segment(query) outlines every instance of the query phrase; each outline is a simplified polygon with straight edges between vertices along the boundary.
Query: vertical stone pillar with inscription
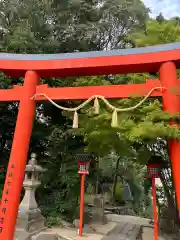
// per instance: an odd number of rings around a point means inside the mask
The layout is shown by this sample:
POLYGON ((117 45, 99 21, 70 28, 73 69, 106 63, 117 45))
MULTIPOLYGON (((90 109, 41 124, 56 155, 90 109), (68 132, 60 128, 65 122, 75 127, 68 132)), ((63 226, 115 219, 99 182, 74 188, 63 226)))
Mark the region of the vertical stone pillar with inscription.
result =
POLYGON ((40 209, 38 207, 35 197, 35 192, 37 188, 41 183, 39 179, 41 173, 42 173, 46 170, 41 167, 42 166, 37 165, 36 154, 31 153, 31 158, 25 170, 25 177, 23 185, 25 192, 24 197, 20 204, 18 214, 15 236, 18 240, 26 240, 30 239, 30 237, 44 229, 44 218, 41 213, 40 209))

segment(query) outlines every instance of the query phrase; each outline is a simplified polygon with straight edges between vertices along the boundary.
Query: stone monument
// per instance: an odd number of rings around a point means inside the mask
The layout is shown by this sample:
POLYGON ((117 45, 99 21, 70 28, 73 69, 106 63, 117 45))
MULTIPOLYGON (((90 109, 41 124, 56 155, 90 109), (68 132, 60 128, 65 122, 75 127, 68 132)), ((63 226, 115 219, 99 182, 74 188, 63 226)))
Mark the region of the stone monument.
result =
POLYGON ((92 212, 92 216, 91 221, 94 223, 102 224, 106 224, 107 222, 107 218, 105 214, 104 201, 103 197, 100 195, 96 195, 93 202, 92 212))
POLYGON ((17 218, 15 235, 15 239, 22 240, 27 240, 31 239, 32 236, 38 233, 44 229, 44 220, 45 220, 41 213, 41 211, 38 207, 35 197, 35 192, 39 185, 41 184, 40 179, 41 174, 46 171, 46 170, 41 167, 42 166, 37 165, 36 154, 32 153, 28 165, 26 166, 25 173, 25 178, 23 184, 25 191, 24 197, 19 206, 18 216, 17 218))

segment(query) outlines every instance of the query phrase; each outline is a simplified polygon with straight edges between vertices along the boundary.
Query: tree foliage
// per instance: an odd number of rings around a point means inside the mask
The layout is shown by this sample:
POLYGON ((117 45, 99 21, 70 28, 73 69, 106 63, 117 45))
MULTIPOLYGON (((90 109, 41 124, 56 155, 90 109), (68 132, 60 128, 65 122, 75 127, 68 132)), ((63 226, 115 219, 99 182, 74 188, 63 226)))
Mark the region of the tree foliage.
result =
POLYGON ((149 20, 146 25, 146 30, 144 31, 134 32, 130 38, 132 39, 132 41, 135 45, 136 46, 140 47, 156 45, 157 44, 162 44, 167 43, 178 42, 180 39, 180 27, 176 20, 173 19, 171 20, 157 21, 153 20, 149 20))

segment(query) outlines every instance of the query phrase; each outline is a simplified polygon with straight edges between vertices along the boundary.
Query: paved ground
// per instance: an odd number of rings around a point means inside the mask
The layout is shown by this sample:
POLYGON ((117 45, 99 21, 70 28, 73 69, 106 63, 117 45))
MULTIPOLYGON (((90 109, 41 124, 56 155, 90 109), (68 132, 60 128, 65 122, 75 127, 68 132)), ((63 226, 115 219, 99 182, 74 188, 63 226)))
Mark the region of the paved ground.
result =
MULTIPOLYGON (((145 240, 153 240, 154 232, 153 228, 151 227, 152 228, 146 227, 144 227, 142 231, 142 239, 145 240)), ((164 238, 159 236, 159 239, 157 240, 166 240, 164 238)))
MULTIPOLYGON (((112 214, 108 215, 108 223, 104 225, 101 225, 93 224, 89 226, 85 226, 83 237, 78 237, 77 230, 78 229, 64 228, 59 228, 59 227, 46 230, 46 232, 50 232, 55 234, 59 236, 59 240, 136 240, 141 227, 144 226, 142 236, 142 240, 152 240, 154 239, 153 234, 153 229, 151 225, 149 225, 149 219, 143 219, 138 217, 130 216, 125 216, 119 215, 112 214)), ((165 239, 161 237, 160 236, 158 240, 165 240, 165 239)))
POLYGON ((107 236, 103 237, 103 240, 136 240, 139 234, 141 227, 140 225, 133 224, 125 222, 120 222, 122 223, 118 223, 116 227, 110 232, 109 232, 107 236))
POLYGON ((108 214, 107 217, 108 221, 112 222, 116 222, 118 223, 122 222, 126 222, 134 224, 143 225, 141 226, 146 226, 150 227, 151 225, 149 223, 150 219, 137 217, 137 216, 122 215, 112 214, 108 214))
POLYGON ((63 239, 64 240, 90 240, 88 239, 95 240, 101 240, 103 236, 101 234, 85 233, 84 232, 83 237, 81 237, 77 236, 77 230, 73 229, 54 228, 46 231, 47 232, 52 232, 56 234, 59 238, 59 240, 63 239))

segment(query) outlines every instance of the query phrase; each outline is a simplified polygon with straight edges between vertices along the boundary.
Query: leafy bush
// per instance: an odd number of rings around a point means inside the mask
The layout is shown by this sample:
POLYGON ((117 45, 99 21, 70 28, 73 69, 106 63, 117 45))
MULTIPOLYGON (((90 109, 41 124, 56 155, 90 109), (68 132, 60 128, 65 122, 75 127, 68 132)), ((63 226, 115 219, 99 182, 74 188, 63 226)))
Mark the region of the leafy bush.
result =
MULTIPOLYGON (((123 196, 123 185, 121 183, 117 183, 115 193, 114 199, 117 203, 121 204, 124 203, 123 196)), ((110 187, 111 195, 112 197, 113 186, 110 187)))
POLYGON ((93 185, 92 184, 88 184, 87 191, 88 194, 91 195, 95 193, 95 190, 93 185))

